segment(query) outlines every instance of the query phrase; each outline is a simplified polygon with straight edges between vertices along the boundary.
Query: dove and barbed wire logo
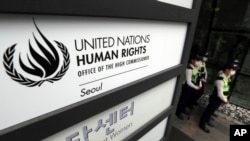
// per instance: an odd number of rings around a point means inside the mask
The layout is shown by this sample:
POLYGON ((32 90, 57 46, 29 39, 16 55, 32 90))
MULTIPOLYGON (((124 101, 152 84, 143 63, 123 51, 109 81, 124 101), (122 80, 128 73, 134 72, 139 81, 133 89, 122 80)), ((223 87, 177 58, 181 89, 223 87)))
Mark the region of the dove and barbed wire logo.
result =
POLYGON ((34 80, 30 78, 25 77, 16 70, 15 67, 13 59, 15 55, 15 48, 17 44, 12 45, 11 47, 7 48, 3 56, 3 64, 6 70, 6 72, 14 81, 18 82, 23 85, 30 86, 28 87, 41 86, 45 81, 50 82, 52 83, 61 79, 65 74, 69 67, 70 61, 69 53, 67 49, 61 42, 55 41, 54 41, 61 52, 63 57, 63 62, 61 66, 59 66, 60 62, 60 57, 56 49, 53 45, 42 33, 36 24, 34 19, 33 18, 33 22, 41 38, 44 42, 46 44, 47 48, 44 47, 41 42, 38 41, 37 37, 33 34, 34 41, 36 45, 40 50, 39 54, 36 50, 35 50, 31 44, 30 40, 30 38, 28 42, 29 52, 30 50, 29 56, 27 53, 27 60, 29 60, 25 63, 22 59, 21 56, 21 52, 19 55, 19 59, 18 57, 20 67, 23 71, 31 75, 35 76, 39 78, 38 80, 34 80))

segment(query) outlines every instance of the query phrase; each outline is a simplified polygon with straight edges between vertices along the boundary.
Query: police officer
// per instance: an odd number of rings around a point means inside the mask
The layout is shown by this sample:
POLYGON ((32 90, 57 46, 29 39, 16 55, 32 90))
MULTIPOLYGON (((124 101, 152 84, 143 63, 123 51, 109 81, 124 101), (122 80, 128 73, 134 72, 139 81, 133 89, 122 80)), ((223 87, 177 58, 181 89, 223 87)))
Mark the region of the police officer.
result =
MULTIPOLYGON (((239 67, 239 61, 236 59, 230 59, 228 62, 228 64, 233 64, 235 66, 236 70, 235 70, 233 71, 232 72, 228 80, 228 82, 231 89, 233 85, 232 83, 235 81, 233 81, 235 78, 236 71, 237 69, 238 71, 239 67)), ((218 73, 218 75, 222 74, 223 72, 221 69, 218 73)), ((228 99, 230 98, 231 94, 229 94, 228 99)), ((213 114, 217 115, 215 113, 213 114)), ((214 116, 216 117, 218 116, 214 116)))
MULTIPOLYGON (((236 70, 232 72, 229 78, 229 84, 230 88, 232 88, 234 84, 232 83, 235 83, 234 78, 235 80, 235 76, 237 71, 236 70)), ((235 59, 232 60, 234 61, 228 62, 234 64, 234 65, 238 71, 239 67, 239 60, 235 59)), ((231 91, 228 97, 229 100, 231 96, 231 95, 231 91)))
POLYGON ((202 89, 200 88, 203 86, 197 85, 197 82, 199 71, 198 72, 199 57, 195 55, 194 57, 193 54, 190 58, 190 61, 187 68, 186 67, 185 76, 185 80, 182 87, 182 92, 180 97, 179 102, 177 106, 176 114, 179 119, 184 120, 182 113, 185 113, 185 109, 188 105, 190 103, 191 97, 195 94, 196 90, 202 89))
POLYGON ((219 107, 222 103, 227 104, 229 104, 228 97, 230 89, 229 82, 229 77, 236 71, 237 67, 235 64, 231 63, 227 64, 223 67, 222 73, 218 73, 218 75, 215 81, 215 85, 213 93, 210 97, 208 106, 207 106, 205 111, 203 115, 201 116, 199 126, 204 132, 208 133, 210 132, 208 128, 206 128, 206 124, 213 126, 210 122, 210 119, 212 115, 219 107))
POLYGON ((199 73, 198 78, 198 83, 200 83, 201 82, 203 87, 201 87, 201 89, 197 91, 196 92, 192 101, 192 105, 198 105, 197 101, 202 95, 203 93, 204 95, 204 86, 207 81, 207 74, 206 63, 208 59, 208 53, 206 52, 201 52, 199 55, 199 56, 201 60, 199 65, 198 68, 199 73))

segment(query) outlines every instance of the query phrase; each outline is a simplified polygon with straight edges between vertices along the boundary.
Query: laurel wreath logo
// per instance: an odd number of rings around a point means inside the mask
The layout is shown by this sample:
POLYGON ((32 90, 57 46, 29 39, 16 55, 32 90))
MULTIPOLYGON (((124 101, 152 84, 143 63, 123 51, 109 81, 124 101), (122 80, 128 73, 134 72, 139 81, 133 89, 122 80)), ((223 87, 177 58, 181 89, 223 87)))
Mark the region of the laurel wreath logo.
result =
POLYGON ((61 79, 65 74, 69 67, 70 61, 69 57, 70 58, 67 48, 61 43, 57 41, 55 41, 57 45, 60 49, 63 55, 64 60, 63 63, 62 68, 61 66, 60 70, 54 77, 45 79, 44 80, 36 81, 26 78, 24 76, 17 72, 15 68, 14 69, 13 58, 16 44, 15 44, 8 48, 7 49, 4 54, 4 59, 3 63, 6 70, 6 72, 13 80, 18 82, 23 85, 25 85, 29 87, 40 86, 45 82, 47 81, 52 83, 61 79))

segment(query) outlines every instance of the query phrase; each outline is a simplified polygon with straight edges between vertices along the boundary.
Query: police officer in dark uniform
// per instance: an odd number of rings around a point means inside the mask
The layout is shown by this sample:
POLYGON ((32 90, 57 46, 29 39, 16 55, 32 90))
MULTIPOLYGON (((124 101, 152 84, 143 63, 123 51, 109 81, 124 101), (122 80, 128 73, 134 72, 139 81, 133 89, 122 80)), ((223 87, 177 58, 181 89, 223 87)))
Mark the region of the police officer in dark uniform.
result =
POLYGON ((190 106, 194 105, 198 105, 197 101, 202 95, 203 93, 204 95, 204 86, 207 81, 207 77, 208 73, 207 75, 206 63, 208 59, 208 53, 204 51, 200 53, 199 56, 201 60, 201 61, 199 65, 198 72, 199 70, 198 81, 197 79, 198 83, 202 83, 202 86, 200 90, 196 91, 196 93, 193 98, 192 102, 190 106))
MULTIPOLYGON (((237 70, 233 71, 232 72, 228 80, 228 82, 231 89, 232 87, 234 84, 233 84, 235 77, 236 71, 237 70)), ((228 61, 228 64, 233 64, 238 71, 239 67, 239 61, 236 59, 232 59, 228 61)), ((218 75, 222 74, 223 72, 221 69, 218 73, 218 75)), ((228 99, 230 99, 231 94, 229 94, 228 99)), ((217 115, 215 113, 213 114, 217 115)), ((218 116, 214 116, 216 117, 218 116)))
POLYGON ((227 64, 223 67, 222 73, 218 73, 218 75, 215 81, 215 85, 213 93, 210 97, 208 106, 207 107, 204 113, 201 117, 200 121, 199 126, 204 132, 208 133, 210 132, 208 128, 206 128, 206 124, 210 125, 211 127, 211 123, 209 124, 208 124, 212 115, 219 107, 222 103, 227 104, 229 103, 228 99, 229 91, 230 91, 229 80, 230 76, 236 71, 237 67, 235 64, 231 63, 227 64))
POLYGON ((184 120, 182 113, 185 113, 185 109, 188 105, 190 102, 190 101, 197 90, 201 89, 202 86, 198 85, 197 86, 197 81, 199 72, 198 69, 199 57, 195 55, 194 57, 193 54, 190 58, 190 61, 188 66, 185 72, 185 80, 182 87, 182 92, 180 97, 179 102, 177 106, 176 114, 179 119, 184 120))

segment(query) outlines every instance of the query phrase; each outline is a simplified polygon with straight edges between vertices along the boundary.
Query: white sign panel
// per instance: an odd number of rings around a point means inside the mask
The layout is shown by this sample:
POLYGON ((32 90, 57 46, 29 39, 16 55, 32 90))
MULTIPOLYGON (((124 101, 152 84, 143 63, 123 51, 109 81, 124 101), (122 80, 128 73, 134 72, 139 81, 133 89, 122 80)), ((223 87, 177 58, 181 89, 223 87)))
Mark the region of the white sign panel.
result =
POLYGON ((103 93, 104 92, 126 84, 174 66, 180 63, 187 27, 187 23, 180 23, 139 20, 128 20, 104 18, 70 17, 48 16, 0 15, 0 55, 0 74, 1 82, 0 109, 1 114, 0 129, 1 130, 44 114, 103 93))
POLYGON ((157 0, 157 1, 170 4, 179 6, 187 8, 192 9, 193 1, 194 0, 157 0))
MULTIPOLYGON (((44 141, 97 141, 120 141, 124 139, 137 130, 156 116, 160 113, 167 109, 171 104, 175 88, 176 78, 174 78, 157 86, 135 97, 120 104, 97 115, 75 125, 56 134, 44 139, 44 141)), ((151 130, 143 137, 139 140, 144 141, 146 136, 147 137, 155 139, 163 137, 166 125, 167 120, 163 120, 161 123, 151 130), (155 138, 151 136, 155 134, 155 138), (156 133, 157 129, 160 130, 156 133)))
POLYGON ((167 118, 165 119, 159 123, 147 133, 142 137, 137 141, 160 141, 164 136, 166 129, 165 131, 167 124, 167 119, 169 118, 167 118))

